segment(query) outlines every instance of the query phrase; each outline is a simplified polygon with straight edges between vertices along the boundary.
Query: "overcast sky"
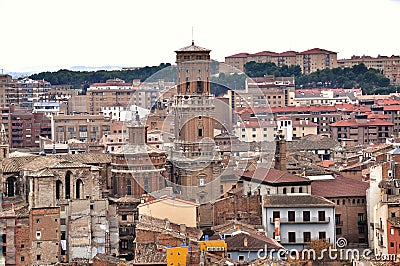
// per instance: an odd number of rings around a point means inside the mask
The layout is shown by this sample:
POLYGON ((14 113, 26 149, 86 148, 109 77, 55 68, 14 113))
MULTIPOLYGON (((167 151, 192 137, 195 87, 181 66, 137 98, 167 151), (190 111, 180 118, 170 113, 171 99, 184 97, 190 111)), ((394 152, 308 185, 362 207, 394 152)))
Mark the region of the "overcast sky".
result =
POLYGON ((196 45, 212 49, 211 58, 224 62, 224 57, 241 52, 253 53, 265 50, 280 52, 288 50, 302 51, 316 47, 338 52, 338 58, 347 58, 353 55, 400 55, 400 0, 257 0, 241 1, 207 0, 198 1, 182 0, 111 0, 107 1, 77 0, 0 0, 0 19, 1 27, 0 50, 0 68, 7 71, 56 70, 73 66, 102 66, 106 65, 129 66, 157 65, 162 62, 174 63, 175 50, 191 44, 193 26, 196 45))

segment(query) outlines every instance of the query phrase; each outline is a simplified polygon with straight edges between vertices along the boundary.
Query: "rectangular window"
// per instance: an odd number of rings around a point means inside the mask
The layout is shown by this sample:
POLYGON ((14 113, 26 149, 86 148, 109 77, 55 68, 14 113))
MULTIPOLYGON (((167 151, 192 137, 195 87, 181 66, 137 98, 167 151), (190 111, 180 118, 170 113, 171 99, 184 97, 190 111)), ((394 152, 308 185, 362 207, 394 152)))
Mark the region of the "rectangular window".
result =
POLYGON ((122 215, 122 220, 125 221, 127 220, 127 215, 125 214, 122 215))
POLYGON ((198 130, 198 136, 201 137, 203 136, 203 130, 204 129, 200 128, 198 130))
POLYGON ((203 85, 202 81, 197 81, 197 93, 203 93, 203 85))
POLYGON ((323 232, 319 232, 319 239, 326 239, 326 232, 322 231, 323 232))
POLYGON ((306 221, 310 221, 310 211, 303 211, 303 221, 308 222, 306 221))
POLYGON ((342 228, 341 227, 337 227, 336 230, 336 235, 341 235, 342 233, 342 228))
POLYGON ((295 211, 288 211, 288 221, 294 222, 295 220, 295 211))
POLYGON ((311 232, 303 232, 303 241, 306 243, 311 242, 311 232))
POLYGON ((41 259, 41 255, 39 253, 37 256, 37 260, 40 261, 41 259))
POLYGON ((318 221, 325 221, 325 211, 318 211, 318 221))
POLYGON ((359 234, 363 234, 365 231, 364 226, 360 226, 359 228, 358 226, 358 230, 359 234))
POLYGON ((239 262, 243 262, 245 257, 243 256, 245 255, 238 255, 238 258, 239 262))
POLYGON ((338 225, 342 225, 341 220, 341 215, 339 214, 335 214, 335 224, 338 225))
POLYGON ((275 218, 280 218, 280 211, 273 211, 273 218, 275 221, 275 218))
POLYGON ((359 224, 360 222, 364 222, 364 213, 358 213, 358 220, 359 224))
POLYGON ((66 219, 65 218, 61 218, 60 221, 61 226, 62 225, 66 225, 66 219))
POLYGON ((294 232, 288 232, 288 234, 289 242, 292 243, 296 242, 296 233, 294 232))

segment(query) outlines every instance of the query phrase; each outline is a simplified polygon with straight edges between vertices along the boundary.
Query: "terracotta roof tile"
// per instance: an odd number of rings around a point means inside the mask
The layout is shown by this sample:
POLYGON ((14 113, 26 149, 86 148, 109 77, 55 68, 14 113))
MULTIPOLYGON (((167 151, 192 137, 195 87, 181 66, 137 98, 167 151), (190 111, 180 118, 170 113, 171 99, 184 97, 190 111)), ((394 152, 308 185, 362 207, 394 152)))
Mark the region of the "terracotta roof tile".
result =
POLYGON ((263 168, 259 168, 254 171, 245 171, 241 177, 242 179, 257 182, 261 182, 261 183, 277 185, 278 184, 297 183, 301 183, 308 184, 312 182, 309 179, 296 175, 290 173, 286 171, 283 171, 272 168, 271 169, 263 168))
POLYGON ((239 54, 230 55, 232 56, 228 56, 225 58, 244 58, 250 55, 247 53, 237 53, 239 54))
POLYGON ((268 249, 281 249, 284 247, 274 240, 264 235, 244 232, 239 232, 230 237, 225 239, 227 246, 228 251, 257 251, 261 249, 264 249, 267 244, 268 249))
POLYGON ((304 55, 307 54, 325 54, 330 53, 328 54, 335 53, 337 52, 334 52, 323 49, 318 48, 315 48, 311 49, 304 51, 298 54, 304 55))
POLYGON ((269 207, 301 207, 305 206, 309 207, 314 206, 324 206, 333 207, 335 204, 332 202, 321 196, 312 195, 306 194, 289 194, 285 195, 269 195, 264 198, 264 206, 269 207))
POLYGON ((362 197, 366 197, 366 191, 369 187, 369 183, 341 176, 337 176, 335 179, 327 180, 314 180, 311 184, 311 188, 312 194, 328 198, 333 197, 356 197, 354 196, 362 197))
POLYGON ((341 120, 330 124, 330 126, 335 127, 341 127, 356 126, 360 127, 365 126, 394 126, 394 124, 390 122, 386 121, 380 119, 368 120, 365 122, 358 121, 355 119, 350 119, 346 120, 341 120))

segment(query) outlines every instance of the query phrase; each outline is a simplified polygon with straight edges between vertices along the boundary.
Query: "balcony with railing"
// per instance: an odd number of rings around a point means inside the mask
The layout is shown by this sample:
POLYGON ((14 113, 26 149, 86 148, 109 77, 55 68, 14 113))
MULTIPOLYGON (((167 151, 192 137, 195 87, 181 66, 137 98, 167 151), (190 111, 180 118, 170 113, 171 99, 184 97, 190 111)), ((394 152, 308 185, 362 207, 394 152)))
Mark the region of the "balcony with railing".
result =
MULTIPOLYGON (((329 223, 330 221, 330 217, 323 217, 323 219, 318 217, 310 217, 310 219, 305 219, 302 217, 297 217, 293 220, 286 217, 282 217, 284 218, 280 218, 280 223, 283 224, 303 224, 318 223, 316 224, 323 223, 329 223)), ((270 223, 273 224, 274 224, 274 218, 270 218, 270 223)))
MULTIPOLYGON (((291 244, 308 244, 314 239, 304 238, 294 238, 296 239, 288 238, 281 238, 280 241, 280 243, 284 245, 291 244)), ((330 238, 326 238, 325 241, 329 243, 330 242, 330 238)))

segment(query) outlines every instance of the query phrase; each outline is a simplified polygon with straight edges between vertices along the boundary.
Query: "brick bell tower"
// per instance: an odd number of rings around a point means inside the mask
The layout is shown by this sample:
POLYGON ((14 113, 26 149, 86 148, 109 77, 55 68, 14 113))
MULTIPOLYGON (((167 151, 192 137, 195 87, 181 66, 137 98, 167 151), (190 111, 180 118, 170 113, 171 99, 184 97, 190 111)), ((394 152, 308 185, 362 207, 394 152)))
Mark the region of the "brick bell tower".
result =
POLYGON ((214 142, 214 115, 215 111, 214 100, 214 96, 210 94, 210 52, 211 50, 197 46, 193 43, 189 46, 185 47, 176 51, 177 75, 177 94, 174 98, 173 110, 174 118, 174 143, 170 159, 172 165, 171 174, 171 180, 180 187, 177 192, 190 199, 200 202, 207 202, 212 198, 219 197, 220 189, 219 177, 222 170, 220 153, 217 149, 214 142))

